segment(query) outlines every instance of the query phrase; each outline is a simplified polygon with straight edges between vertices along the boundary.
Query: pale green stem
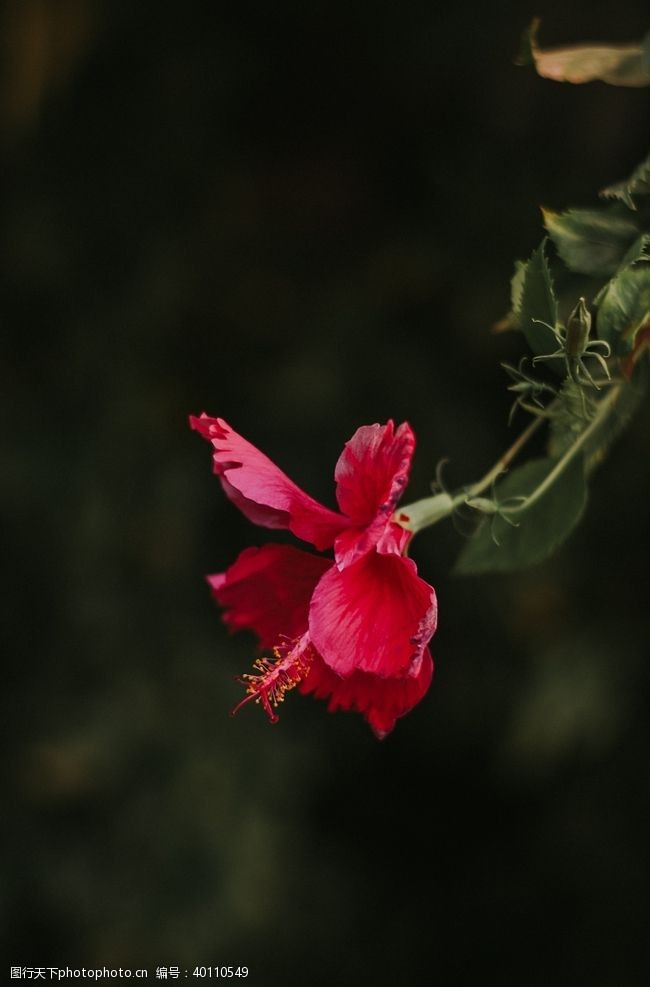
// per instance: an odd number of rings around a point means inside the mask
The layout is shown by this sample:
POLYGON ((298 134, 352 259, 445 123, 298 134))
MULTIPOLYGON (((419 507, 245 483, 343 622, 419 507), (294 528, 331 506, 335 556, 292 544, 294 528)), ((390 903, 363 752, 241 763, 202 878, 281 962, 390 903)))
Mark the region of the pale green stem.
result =
MULTIPOLYGON (((494 465, 491 470, 465 492, 465 497, 472 497, 477 496, 494 483, 505 470, 543 423, 543 418, 537 416, 528 426, 513 444, 500 458, 494 465)), ((552 402, 550 407, 556 402, 552 402)))
POLYGON ((508 507, 500 507, 500 513, 509 515, 521 513, 527 510, 542 497, 553 484, 590 438, 610 412, 618 399, 622 384, 610 389, 599 404, 597 413, 594 418, 560 459, 539 486, 519 504, 508 507))
MULTIPOLYGON (((522 433, 515 442, 483 477, 469 488, 465 488, 455 495, 443 492, 405 506, 396 512, 395 520, 414 533, 431 526, 449 515, 458 507, 476 498, 495 482, 543 423, 543 418, 537 417, 522 433)), ((519 504, 508 507, 499 506, 499 513, 509 515, 522 513, 539 500, 553 484, 584 446, 610 412, 618 399, 623 383, 608 389, 607 395, 599 402, 597 413, 594 418, 560 459, 539 486, 519 504)), ((556 403, 552 402, 549 409, 556 403)))
POLYGON ((535 418, 511 446, 478 482, 454 495, 445 492, 417 501, 398 510, 395 519, 414 533, 432 525, 448 516, 469 498, 475 497, 494 483, 543 423, 542 418, 535 418))

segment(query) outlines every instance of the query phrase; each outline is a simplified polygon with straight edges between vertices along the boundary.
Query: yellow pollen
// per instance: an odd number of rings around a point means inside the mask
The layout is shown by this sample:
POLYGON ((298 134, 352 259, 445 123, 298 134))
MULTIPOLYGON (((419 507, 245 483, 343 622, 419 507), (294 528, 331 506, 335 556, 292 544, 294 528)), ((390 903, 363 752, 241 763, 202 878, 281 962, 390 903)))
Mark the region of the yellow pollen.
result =
POLYGON ((246 687, 246 695, 232 711, 231 715, 235 715, 241 707, 251 701, 262 705, 272 723, 277 723, 279 718, 274 711, 284 699, 286 693, 295 687, 308 673, 313 657, 307 634, 291 644, 273 647, 273 657, 260 657, 254 663, 255 673, 246 673, 236 679, 246 687))

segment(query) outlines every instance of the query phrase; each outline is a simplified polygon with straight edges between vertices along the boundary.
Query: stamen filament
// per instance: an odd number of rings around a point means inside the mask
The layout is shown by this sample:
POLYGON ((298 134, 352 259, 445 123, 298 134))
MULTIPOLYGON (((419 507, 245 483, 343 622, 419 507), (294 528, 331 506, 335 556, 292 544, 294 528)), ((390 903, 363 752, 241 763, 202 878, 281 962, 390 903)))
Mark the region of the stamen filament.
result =
POLYGON ((279 718, 275 710, 284 699, 285 694, 306 677, 314 657, 307 632, 292 645, 280 645, 273 648, 273 657, 259 657, 254 663, 255 673, 245 673, 236 680, 246 687, 246 695, 231 712, 232 717, 244 706, 251 701, 262 705, 271 723, 277 723, 279 718))

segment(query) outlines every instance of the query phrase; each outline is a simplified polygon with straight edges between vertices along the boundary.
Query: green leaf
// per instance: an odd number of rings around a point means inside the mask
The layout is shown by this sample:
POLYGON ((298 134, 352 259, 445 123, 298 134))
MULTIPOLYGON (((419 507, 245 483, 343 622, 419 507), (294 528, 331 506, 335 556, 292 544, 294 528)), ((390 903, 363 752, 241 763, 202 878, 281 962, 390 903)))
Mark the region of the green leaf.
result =
POLYGON ((599 310, 597 319, 598 337, 610 343, 613 351, 619 353, 625 353, 633 348, 635 336, 639 329, 650 320, 650 262, 641 261, 626 268, 613 278, 598 297, 599 310))
POLYGON ((611 445, 627 427, 640 405, 648 389, 648 380, 650 376, 650 363, 646 360, 642 360, 635 368, 631 380, 621 387, 618 398, 613 409, 589 440, 585 448, 585 464, 587 473, 592 472, 604 459, 611 445))
MULTIPOLYGON (((628 178, 612 185, 600 191, 601 197, 618 199, 622 201, 632 210, 636 210, 637 206, 633 197, 650 195, 650 154, 632 173, 628 178)), ((650 49, 650 32, 646 39, 646 43, 650 49)))
POLYGON ((554 81, 578 84, 599 80, 613 85, 639 87, 650 85, 650 66, 648 62, 647 37, 640 43, 617 45, 599 45, 583 44, 541 49, 537 43, 537 32, 540 21, 535 19, 523 37, 518 64, 529 64, 532 60, 539 75, 554 81))
POLYGON ((642 233, 634 242, 621 262, 620 271, 624 270, 627 267, 640 261, 645 261, 650 260, 650 256, 648 256, 648 251, 650 247, 650 233, 642 233))
POLYGON ((522 265, 523 273, 517 269, 514 280, 521 276, 521 282, 516 286, 520 294, 520 304, 517 313, 518 324, 535 355, 548 355, 558 349, 558 343, 548 326, 557 326, 557 303, 548 262, 545 253, 545 240, 541 245, 535 250, 526 264, 522 265))
POLYGON ((598 278, 611 276, 616 272, 632 245, 639 237, 638 224, 623 207, 615 205, 606 209, 595 210, 585 209, 574 209, 561 213, 543 209, 544 224, 566 266, 572 271, 598 278))
MULTIPOLYGON (((650 261, 650 256, 648 252, 650 249, 650 233, 642 233, 634 242, 622 260, 617 273, 621 273, 628 267, 641 261, 646 262, 650 261)), ((596 307, 600 306, 606 294, 609 287, 608 281, 600 290, 593 299, 593 303, 596 307)))
MULTIPOLYGON (((582 455, 569 463, 557 480, 541 498, 526 511, 512 518, 519 523, 514 528, 500 517, 485 518, 475 537, 467 542, 455 566, 455 572, 462 575, 492 572, 508 572, 525 568, 543 561, 565 540, 582 515, 586 500, 586 489, 584 481, 582 455)), ((543 481, 556 464, 554 460, 547 458, 530 461, 508 474, 496 487, 496 499, 502 503, 511 497, 531 494, 543 481)))
POLYGON ((546 452, 553 458, 559 458, 576 440, 596 414, 598 406, 596 398, 598 393, 595 389, 584 387, 567 377, 561 387, 557 399, 557 405, 549 425, 549 438, 546 452))

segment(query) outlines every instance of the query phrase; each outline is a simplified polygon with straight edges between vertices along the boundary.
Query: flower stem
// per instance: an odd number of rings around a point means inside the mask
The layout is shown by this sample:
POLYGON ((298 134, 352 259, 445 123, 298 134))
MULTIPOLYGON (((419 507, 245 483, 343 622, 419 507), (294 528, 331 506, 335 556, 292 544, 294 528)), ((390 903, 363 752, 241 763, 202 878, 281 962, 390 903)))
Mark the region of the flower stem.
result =
POLYGON ((531 507, 544 495, 599 427, 615 405, 619 397, 622 385, 619 384, 609 390, 607 394, 599 404, 597 413, 593 419, 572 444, 537 488, 519 504, 508 507, 503 506, 499 508, 500 513, 510 515, 522 513, 531 507))
MULTIPOLYGON (((496 481, 544 422, 546 416, 534 419, 512 445, 480 480, 455 494, 444 491, 433 496, 417 501, 398 510, 394 519, 414 534, 450 515, 457 508, 474 500, 496 481)), ((595 416, 558 461, 538 487, 518 504, 509 506, 491 505, 502 515, 515 515, 523 513, 537 502, 549 489, 597 430, 616 404, 625 383, 617 383, 610 387, 605 396, 599 403, 595 416)), ((548 407, 551 414, 559 399, 555 399, 548 407)), ((469 505, 480 509, 476 503, 469 505)))
POLYGON ((469 498, 477 496, 494 482, 504 471, 543 423, 543 418, 536 418, 528 426, 485 475, 469 488, 463 488, 457 495, 452 495, 446 491, 417 501, 398 510, 395 517, 396 521, 414 533, 429 527, 448 516, 469 498))
POLYGON ((471 497, 477 496, 491 485, 505 470, 543 423, 543 417, 536 417, 513 444, 484 476, 466 491, 466 496, 471 497))

